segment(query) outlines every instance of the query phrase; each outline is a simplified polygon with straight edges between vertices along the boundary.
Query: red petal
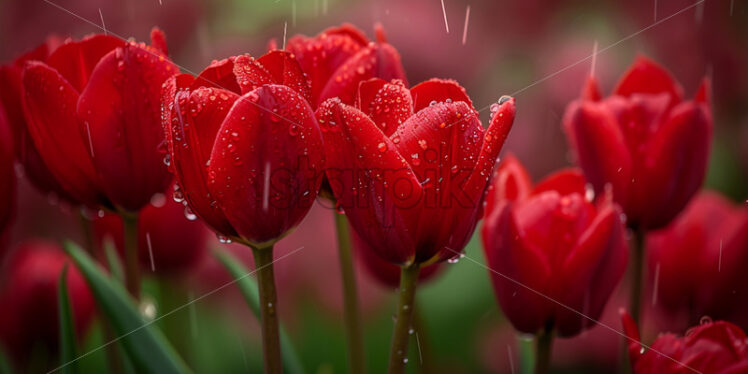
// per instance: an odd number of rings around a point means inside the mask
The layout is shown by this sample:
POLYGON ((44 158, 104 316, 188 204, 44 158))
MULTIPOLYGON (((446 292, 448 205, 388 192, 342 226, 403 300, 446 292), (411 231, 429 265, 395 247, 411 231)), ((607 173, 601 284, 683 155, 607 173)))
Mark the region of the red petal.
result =
POLYGON ((261 64, 270 74, 274 83, 285 85, 295 90, 308 101, 312 100, 309 81, 297 61, 290 52, 276 50, 268 53, 257 59, 257 62, 261 64))
POLYGON ((99 189, 97 173, 91 159, 89 143, 81 134, 86 134, 86 129, 81 127, 76 117, 75 109, 78 101, 78 92, 61 75, 45 64, 38 62, 28 62, 23 73, 23 103, 29 131, 36 147, 50 171, 62 186, 74 199, 91 207, 97 207, 108 202, 99 189))
POLYGON ((648 215, 642 218, 650 229, 664 226, 677 215, 703 183, 707 167, 712 135, 712 121, 710 112, 705 105, 688 102, 677 106, 670 112, 670 117, 652 139, 645 163, 645 177, 647 208, 648 215))
POLYGON ((486 216, 490 215, 502 203, 508 201, 520 201, 526 199, 532 191, 532 181, 527 171, 517 158, 510 152, 500 164, 495 173, 486 195, 486 216))
POLYGON ((241 94, 245 94, 263 85, 275 83, 271 74, 259 61, 247 54, 238 56, 234 59, 234 66, 233 71, 241 90, 241 94))
POLYGON ((421 195, 420 183, 408 164, 398 152, 395 144, 365 115, 353 107, 345 105, 336 99, 330 99, 321 105, 316 114, 323 132, 328 167, 327 176, 338 203, 344 210, 351 225, 380 257, 391 263, 399 265, 412 263, 415 257, 416 244, 409 231, 418 223, 413 220, 421 195))
MULTIPOLYGON (((575 247, 566 259, 561 270, 560 277, 564 294, 560 301, 589 317, 595 319, 599 318, 607 301, 622 278, 625 271, 628 258, 628 250, 624 236, 624 229, 620 220, 620 213, 610 205, 601 210, 595 219, 579 239, 575 247)), ((557 325, 559 333, 564 336, 574 336, 582 330, 592 326, 592 322, 565 308, 559 308, 557 325)))
POLYGON ((359 88, 358 108, 370 117, 375 124, 379 125, 385 135, 390 137, 397 129, 397 128, 413 115, 413 103, 409 91, 399 79, 389 83, 377 78, 374 78, 368 81, 362 82, 359 88))
POLYGON ((396 78, 406 82, 405 74, 398 53, 390 44, 376 44, 372 43, 345 62, 333 73, 320 94, 318 103, 330 98, 339 97, 342 102, 350 105, 354 103, 360 82, 376 77, 389 81, 396 78))
POLYGON ((595 101, 599 101, 603 98, 599 88, 597 80, 594 76, 589 76, 586 81, 584 87, 582 91, 581 98, 583 100, 595 101))
POLYGON ((287 86, 267 85, 252 91, 236 101, 220 128, 211 156, 209 168, 210 181, 209 188, 229 221, 241 236, 255 245, 259 245, 279 239, 300 222, 311 207, 321 183, 324 167, 321 135, 312 110, 304 98, 287 86))
POLYGON ((47 64, 55 69, 80 93, 84 88, 94 68, 102 57, 114 49, 125 45, 125 42, 118 38, 106 35, 98 34, 86 38, 78 42, 68 42, 62 45, 50 55, 47 64))
POLYGON ((16 198, 15 193, 16 185, 14 163, 13 146, 10 131, 10 126, 3 110, 0 107, 0 203, 0 232, 1 234, 8 223, 9 223, 14 212, 16 198))
POLYGON ((227 237, 236 237, 237 233, 228 221, 209 191, 207 165, 219 129, 232 105, 240 97, 235 93, 217 88, 201 88, 189 93, 189 91, 181 92, 192 85, 192 76, 184 74, 170 79, 164 84, 164 108, 166 112, 166 130, 170 145, 171 162, 179 185, 177 192, 187 201, 193 212, 219 233, 227 237))
POLYGON ((627 339, 629 357, 631 361, 631 366, 636 368, 636 363, 642 354, 641 350, 640 335, 636 323, 630 315, 623 309, 619 309, 619 315, 620 315, 624 333, 627 339))
POLYGON ((653 61, 645 57, 640 56, 635 61, 619 82, 614 91, 615 94, 628 97, 636 93, 648 93, 655 94, 664 92, 669 94, 670 98, 670 106, 677 104, 683 99, 683 89, 675 80, 669 72, 653 61))
POLYGON ((163 162, 164 154, 158 150, 165 140, 160 118, 161 86, 166 79, 179 70, 172 63, 153 48, 140 46, 129 42, 125 47, 115 49, 103 57, 92 73, 89 81, 79 99, 77 114, 84 124, 84 131, 90 131, 93 151, 92 158, 100 177, 100 182, 107 195, 117 207, 133 212, 137 211, 147 204, 155 193, 163 192, 170 183, 171 177, 163 162))
POLYGON ((519 228, 512 212, 512 203, 507 203, 484 222, 482 233, 483 244, 492 282, 500 305, 504 313, 517 330, 527 333, 534 333, 543 328, 552 316, 552 307, 547 299, 539 295, 546 295, 548 286, 551 281, 551 269, 544 255, 534 247, 527 245, 519 228))
POLYGON ((580 169, 563 169, 547 177, 537 185, 533 191, 534 195, 539 194, 545 191, 556 191, 562 195, 567 195, 575 193, 585 196, 586 188, 586 181, 580 169))
POLYGON ((611 183, 616 200, 624 206, 626 200, 632 171, 632 160, 621 130, 612 114, 608 111, 604 105, 590 102, 573 102, 567 109, 563 119, 563 126, 587 179, 594 187, 597 195, 603 193, 605 185, 611 183))
POLYGON ((694 102, 698 103, 702 103, 711 108, 711 99, 712 87, 711 79, 707 78, 704 78, 701 83, 694 98, 694 102))
POLYGON ((513 124, 516 112, 515 99, 504 95, 500 100, 500 105, 496 112, 492 114, 492 117, 488 128, 485 132, 484 140, 476 163, 473 171, 464 188, 467 193, 475 198, 476 201, 480 201, 487 187, 488 181, 498 160, 498 156, 513 124))
POLYGON ((166 56, 168 55, 168 47, 166 42, 166 38, 163 32, 157 27, 153 27, 150 34, 151 42, 151 46, 156 49, 162 54, 166 56))
POLYGON ((310 79, 312 99, 311 103, 315 105, 320 103, 319 95, 334 72, 347 60, 368 44, 368 39, 356 29, 348 24, 341 27, 328 29, 315 38, 308 38, 304 36, 295 36, 288 40, 286 49, 294 54, 302 69, 310 79))
POLYGON ((236 76, 234 73, 234 64, 235 56, 218 61, 214 61, 198 75, 191 87, 192 90, 202 87, 213 87, 231 91, 238 94, 241 92, 236 76))
POLYGON ((467 94, 466 90, 453 80, 447 80, 434 78, 418 84, 411 89, 411 94, 414 101, 414 111, 417 112, 430 105, 431 102, 444 102, 449 99, 453 102, 457 102, 462 101, 468 104, 472 108, 473 104, 467 94))

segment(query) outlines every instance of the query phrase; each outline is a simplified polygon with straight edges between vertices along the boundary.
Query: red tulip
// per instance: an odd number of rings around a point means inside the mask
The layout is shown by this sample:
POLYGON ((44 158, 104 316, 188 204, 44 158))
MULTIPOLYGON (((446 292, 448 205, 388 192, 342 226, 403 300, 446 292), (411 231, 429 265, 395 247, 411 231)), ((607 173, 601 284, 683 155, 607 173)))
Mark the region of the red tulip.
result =
POLYGON ((77 336, 81 340, 90 325, 94 312, 94 301, 83 277, 58 245, 38 241, 29 241, 17 247, 5 264, 2 286, 0 292, 0 341, 12 356, 21 363, 29 359, 33 347, 49 349, 51 354, 57 349, 59 338, 57 293, 60 275, 64 267, 68 265, 67 284, 77 336))
POLYGON ((0 234, 2 234, 3 230, 10 222, 14 211, 16 183, 15 177, 13 147, 8 121, 4 112, 0 106, 0 234))
POLYGON ((163 105, 165 109, 164 119, 172 165, 180 188, 174 193, 177 199, 185 198, 194 212, 220 234, 257 245, 277 240, 298 224, 311 207, 320 185, 323 163, 321 134, 308 100, 309 84, 295 59, 289 52, 273 51, 257 59, 245 55, 214 62, 196 78, 186 74, 171 77, 164 86, 163 105))
POLYGON ((656 305, 664 307, 671 315, 686 310, 694 323, 702 316, 707 315, 721 319, 746 314, 748 282, 744 272, 748 265, 748 209, 743 206, 737 206, 715 192, 703 192, 695 197, 683 212, 665 229, 650 234, 647 239, 648 262, 652 284, 656 286, 656 305))
POLYGON ((383 30, 377 29, 378 42, 370 42, 363 32, 351 25, 345 24, 339 27, 330 28, 313 37, 298 35, 289 39, 285 49, 294 54, 303 70, 311 80, 311 103, 315 108, 328 98, 339 97, 343 103, 352 105, 360 83, 371 78, 381 78, 386 80, 397 79, 406 80, 399 53, 390 44, 386 43, 383 30))
MULTIPOLYGON (((359 255, 360 261, 367 273, 381 285, 391 289, 396 289, 400 284, 401 268, 384 260, 377 255, 366 242, 361 239, 355 232, 352 232, 352 241, 357 255, 359 255)), ((440 263, 423 267, 419 272, 418 281, 420 284, 431 279, 436 275, 441 272, 442 264, 440 263)))
POLYGON ((453 81, 433 80, 422 83, 409 90, 400 80, 389 83, 379 79, 373 79, 361 84, 356 108, 343 103, 338 99, 328 99, 317 111, 317 118, 322 128, 328 162, 327 176, 339 205, 345 212, 349 222, 358 235, 384 260, 397 265, 409 265, 413 263, 432 263, 456 256, 465 246, 482 214, 482 201, 489 177, 501 148, 513 122, 515 110, 514 98, 502 97, 487 131, 483 129, 477 114, 463 88, 453 81))
POLYGON ((159 47, 163 47, 163 36, 157 29, 152 34, 155 47, 125 41, 106 35, 92 35, 78 42, 68 41, 50 54, 46 61, 29 61, 24 64, 21 81, 22 101, 29 133, 46 166, 65 191, 76 201, 92 207, 104 207, 134 212, 146 205, 154 194, 163 191, 170 182, 170 176, 162 162, 163 156, 159 148, 163 142, 163 133, 160 129, 160 86, 167 78, 178 71, 159 47))
POLYGON ((597 193, 601 193, 608 183, 612 186, 615 201, 621 205, 627 217, 629 227, 656 228, 664 226, 676 216, 700 187, 704 179, 712 134, 712 119, 708 96, 708 80, 704 81, 693 101, 683 101, 683 90, 665 69, 641 56, 619 82, 612 96, 602 100, 593 78, 587 82, 584 97, 568 105, 563 121, 563 125, 582 169, 597 193))
POLYGON ((629 352, 634 374, 683 374, 697 372, 715 374, 736 374, 748 372, 748 337, 740 328, 726 321, 717 321, 705 320, 699 325, 694 327, 687 331, 685 336, 679 337, 670 333, 661 335, 646 349, 641 344, 637 326, 625 311, 621 311, 621 315, 625 333, 629 339, 629 352))
MULTIPOLYGON (((138 242, 139 254, 138 258, 142 268, 160 274, 182 273, 194 268, 204 257, 207 251, 209 229, 188 211, 185 214, 185 206, 170 199, 159 206, 149 205, 142 209, 138 222, 138 242)), ((123 226, 121 218, 114 214, 109 214, 104 217, 95 220, 93 224, 97 239, 96 245, 100 250, 104 240, 109 236, 115 242, 120 254, 124 255, 124 247, 123 226)))
POLYGON ((29 61, 46 61, 51 53, 60 45, 60 41, 55 37, 50 37, 47 41, 34 49, 19 57, 11 63, 0 67, 0 105, 5 111, 11 130, 17 160, 23 166, 24 172, 33 185, 45 193, 52 193, 58 197, 68 201, 72 200, 50 172, 41 157, 30 136, 24 116, 21 98, 22 83, 21 78, 24 65, 29 61))
POLYGON ((488 265, 493 271, 491 277, 498 300, 507 317, 517 330, 533 334, 552 327, 562 336, 573 336, 592 326, 587 319, 580 316, 578 312, 595 319, 600 316, 609 297, 624 274, 628 253, 618 207, 605 197, 595 206, 585 188, 586 183, 580 171, 573 169, 563 170, 548 177, 533 188, 522 165, 511 154, 500 165, 489 192, 492 196, 487 206, 482 235, 488 265), (572 311, 556 303, 571 307, 572 311))

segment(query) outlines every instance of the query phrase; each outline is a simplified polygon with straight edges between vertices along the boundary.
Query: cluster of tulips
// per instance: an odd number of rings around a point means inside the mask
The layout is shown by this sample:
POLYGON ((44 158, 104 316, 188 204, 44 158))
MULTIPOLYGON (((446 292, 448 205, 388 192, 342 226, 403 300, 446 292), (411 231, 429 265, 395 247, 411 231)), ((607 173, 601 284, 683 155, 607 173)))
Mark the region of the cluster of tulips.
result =
MULTIPOLYGON (((352 245, 379 279, 396 286, 399 294, 388 367, 391 374, 406 370, 418 281, 433 274, 441 262, 460 258, 481 218, 486 263, 501 310, 517 331, 537 337, 535 372, 548 371, 553 337, 571 337, 596 326, 610 296, 630 270, 628 313, 622 310, 622 342, 629 348, 631 365, 635 373, 739 373, 748 371, 748 340, 737 324, 745 323, 747 278, 741 274, 748 261, 748 212, 713 192, 699 193, 706 172, 713 128, 707 79, 689 101, 674 78, 662 67, 643 57, 637 59, 609 96, 603 96, 593 76, 581 83, 582 97, 568 105, 562 124, 580 167, 561 170, 535 184, 516 156, 498 157, 515 119, 515 98, 503 96, 490 106, 490 121, 485 129, 467 92, 455 80, 433 79, 410 86, 398 53, 378 29, 376 42, 348 24, 309 37, 294 36, 280 49, 273 43, 263 56, 240 55, 214 61, 198 74, 183 73, 169 58, 165 35, 154 28, 150 45, 99 33, 77 41, 52 39, 0 69, 0 174, 0 225, 7 227, 13 214, 16 162, 33 186, 97 220, 86 253, 70 242, 63 251, 54 245, 31 242, 15 249, 5 261, 0 293, 0 340, 19 366, 30 347, 17 343, 37 334, 52 342, 65 336, 65 297, 78 334, 82 334, 97 309, 123 344, 138 372, 188 372, 182 362, 154 362, 138 357, 143 350, 171 350, 153 326, 130 323, 119 309, 135 309, 143 296, 139 271, 155 241, 199 242, 189 221, 169 223, 170 210, 205 222, 223 241, 244 244, 254 255, 265 372, 292 371, 285 357, 284 333, 279 327, 272 247, 302 221, 317 198, 334 202, 343 270, 351 372, 366 372, 350 250, 352 245), (703 323, 684 336, 662 335, 650 344, 640 341, 638 329, 646 286, 651 283, 648 268, 656 269, 659 301, 676 314, 686 310, 690 324, 709 314, 720 321, 703 323), (101 233, 112 233, 124 259, 120 276, 102 247, 101 233), (38 317, 33 326, 18 326, 29 315, 38 317), (135 330, 145 344, 127 343, 135 330), (59 318, 42 317, 59 308, 59 318), (176 203, 162 201, 172 194, 176 203)), ((192 253, 156 253, 159 265, 192 262, 192 253)), ((61 359, 63 367, 76 358, 61 359)))

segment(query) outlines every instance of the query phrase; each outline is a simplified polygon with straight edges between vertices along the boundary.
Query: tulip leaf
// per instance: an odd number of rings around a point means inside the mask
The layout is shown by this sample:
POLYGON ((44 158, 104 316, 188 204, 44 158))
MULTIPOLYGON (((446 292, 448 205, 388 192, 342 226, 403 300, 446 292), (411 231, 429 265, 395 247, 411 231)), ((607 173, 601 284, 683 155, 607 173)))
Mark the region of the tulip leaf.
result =
POLYGON ((111 274, 112 278, 116 280, 120 283, 124 283, 124 272, 122 264, 120 260, 119 256, 116 251, 114 242, 109 237, 104 241, 103 246, 105 253, 110 274, 111 274))
POLYGON ((11 369, 10 363, 8 357, 2 347, 0 347, 0 374, 11 374, 13 373, 11 369))
POLYGON ((90 257, 75 244, 69 241, 65 243, 65 250, 71 257, 85 278, 89 286, 103 316, 108 320, 134 367, 137 373, 191 373, 189 369, 160 331, 150 323, 144 321, 135 304, 121 284, 108 277, 90 257))
MULTIPOLYGON (((250 271, 232 255, 225 251, 216 251, 215 254, 217 258, 234 278, 238 286, 241 293, 249 307, 258 320, 260 320, 260 311, 259 290, 255 279, 250 276, 255 271, 250 271)), ((284 371, 293 374, 303 374, 304 370, 300 360, 295 349, 291 343, 290 337, 282 326, 280 326, 280 341, 284 371)))
POLYGON ((76 346, 75 331, 72 311, 68 292, 67 281, 68 266, 66 264, 59 278, 58 287, 58 300, 60 348, 60 355, 61 363, 60 370, 62 374, 72 374, 77 373, 76 346))

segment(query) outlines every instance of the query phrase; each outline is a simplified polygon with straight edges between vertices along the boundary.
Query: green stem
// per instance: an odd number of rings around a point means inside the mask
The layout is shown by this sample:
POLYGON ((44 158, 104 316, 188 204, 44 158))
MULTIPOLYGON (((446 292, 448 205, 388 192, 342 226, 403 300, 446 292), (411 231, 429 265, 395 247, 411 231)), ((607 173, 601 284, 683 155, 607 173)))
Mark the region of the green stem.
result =
POLYGON ((128 291, 134 299, 140 300, 140 270, 138 258, 138 234, 137 230, 138 222, 138 214, 122 214, 125 249, 125 279, 126 287, 128 291))
POLYGON ((543 330, 536 338, 536 349, 535 374, 544 374, 548 373, 550 366, 551 355, 553 340, 553 330, 543 330))
POLYGON ((280 374, 282 370, 279 330, 279 324, 277 312, 277 297, 274 277, 273 262, 273 246, 262 248, 258 248, 252 247, 259 289, 261 324, 262 337, 263 341, 263 353, 265 369, 265 373, 280 374))
POLYGON ((402 269, 401 274, 399 294, 399 299, 397 307, 396 320, 391 346, 388 373, 393 374, 403 373, 407 362, 408 346, 414 307, 414 301, 420 265, 415 263, 402 269))
POLYGON ((634 231, 635 240, 632 244, 632 254, 633 260, 631 274, 631 284, 629 304, 631 316, 638 326, 640 326, 642 289, 643 279, 644 257, 645 229, 638 229, 634 231))
POLYGON ((346 335, 350 359, 350 373, 365 373, 365 360, 362 327, 357 290, 357 283, 355 275, 351 244, 351 239, 348 224, 344 215, 335 212, 335 219, 343 290, 344 312, 344 316, 346 331, 346 335))

